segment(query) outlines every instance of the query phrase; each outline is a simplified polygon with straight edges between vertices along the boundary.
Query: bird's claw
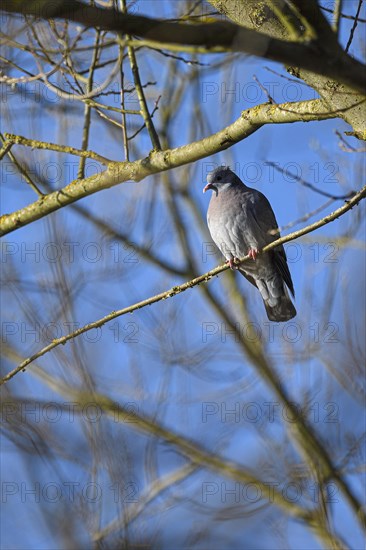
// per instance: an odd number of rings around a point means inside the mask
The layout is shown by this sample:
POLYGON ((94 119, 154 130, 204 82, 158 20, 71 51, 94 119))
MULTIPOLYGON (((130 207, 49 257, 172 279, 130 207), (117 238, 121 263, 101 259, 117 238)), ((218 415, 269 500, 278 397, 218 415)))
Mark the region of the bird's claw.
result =
POLYGON ((238 258, 234 257, 235 258, 231 258, 225 262, 228 264, 231 270, 239 269, 239 265, 238 265, 235 263, 239 261, 238 258))
POLYGON ((256 248, 250 248, 248 252, 248 256, 253 260, 255 261, 257 256, 259 252, 260 251, 256 248))

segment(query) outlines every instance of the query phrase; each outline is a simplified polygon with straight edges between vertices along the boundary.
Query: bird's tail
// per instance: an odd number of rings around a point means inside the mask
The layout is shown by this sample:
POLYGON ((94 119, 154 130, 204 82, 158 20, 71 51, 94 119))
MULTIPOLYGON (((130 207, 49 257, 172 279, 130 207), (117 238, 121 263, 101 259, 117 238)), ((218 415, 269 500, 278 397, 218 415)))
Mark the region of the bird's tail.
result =
POLYGON ((279 322, 285 322, 291 319, 295 316, 297 312, 292 302, 286 287, 283 284, 283 293, 274 300, 271 298, 268 300, 263 299, 263 300, 267 315, 269 320, 279 322))
MULTIPOLYGON (((295 317, 297 313, 289 295, 286 284, 282 278, 281 274, 277 273, 270 278, 264 279, 256 279, 250 274, 239 268, 239 272, 252 284, 257 287, 262 297, 266 311, 269 320, 279 322, 285 322, 295 317)), ((291 292, 294 296, 291 278, 290 277, 291 292)))

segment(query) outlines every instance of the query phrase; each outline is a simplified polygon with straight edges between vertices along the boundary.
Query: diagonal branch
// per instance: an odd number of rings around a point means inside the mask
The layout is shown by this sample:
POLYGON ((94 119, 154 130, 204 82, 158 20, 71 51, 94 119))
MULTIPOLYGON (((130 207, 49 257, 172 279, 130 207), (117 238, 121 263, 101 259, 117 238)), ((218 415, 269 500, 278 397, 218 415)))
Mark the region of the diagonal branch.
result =
MULTIPOLYGON (((95 43, 95 47, 93 51, 92 59, 90 67, 89 72, 86 89, 87 95, 91 92, 93 88, 94 75, 96 67, 100 53, 99 47, 100 39, 100 32, 98 28, 96 31, 95 43)), ((82 135, 82 139, 81 150, 86 151, 88 146, 90 136, 91 116, 92 108, 90 103, 86 103, 84 107, 84 123, 82 135)), ((85 176, 85 171, 86 161, 85 157, 81 157, 79 162, 78 175, 77 174, 78 179, 83 179, 85 176)))
POLYGON ((140 497, 138 502, 129 505, 126 511, 126 517, 122 517, 118 514, 116 518, 110 521, 107 525, 95 532, 93 540, 97 542, 103 541, 106 537, 124 527, 124 525, 132 523, 145 509, 148 504, 149 504, 167 490, 171 490, 172 486, 177 484, 186 479, 198 469, 198 465, 191 462, 188 462, 171 473, 167 474, 152 482, 140 497))
POLYGON ((345 50, 348 54, 348 52, 353 40, 355 31, 358 23, 359 21, 359 16, 363 0, 359 0, 359 1, 354 21, 350 34, 345 50))
MULTIPOLYGON (((114 421, 123 424, 128 417, 130 421, 127 426, 142 433, 159 438, 175 447, 178 453, 190 461, 183 469, 187 472, 191 468, 206 468, 228 478, 244 484, 254 484, 257 489, 261 491, 263 498, 289 514, 292 517, 307 523, 317 537, 322 541, 326 548, 332 548, 336 550, 346 550, 346 546, 342 539, 330 531, 322 516, 319 507, 304 507, 286 498, 282 492, 272 485, 269 492, 269 483, 238 463, 226 459, 217 453, 213 454, 198 443, 161 424, 139 411, 134 411, 132 420, 130 410, 122 403, 118 403, 107 396, 93 391, 92 393, 70 386, 48 374, 35 365, 33 374, 54 391, 66 397, 81 406, 91 401, 107 414, 113 417, 114 421)), ((333 474, 336 479, 338 474, 333 470, 333 474)))
MULTIPOLYGON (((281 124, 302 121, 324 120, 338 117, 340 112, 329 110, 320 99, 274 105, 266 103, 252 108, 242 112, 240 117, 230 125, 216 133, 200 140, 177 148, 151 152, 148 157, 131 162, 111 162, 97 154, 72 148, 50 144, 49 149, 91 158, 108 164, 107 170, 89 177, 82 180, 75 180, 65 187, 42 197, 35 202, 13 213, 3 215, 0 220, 0 237, 41 218, 63 207, 92 194, 130 180, 138 182, 148 176, 196 161, 222 151, 239 142, 253 133, 265 124, 281 124)), ((18 136, 10 136, 18 143, 45 149, 48 144, 32 140, 27 140, 18 136)))
POLYGON ((135 50, 133 46, 128 45, 127 49, 130 62, 131 69, 138 98, 142 115, 152 143, 154 150, 161 150, 160 141, 152 120, 147 104, 144 92, 142 87, 139 70, 136 58, 135 50))
MULTIPOLYGON (((223 264, 187 282, 127 307, 112 312, 100 319, 90 323, 64 336, 54 339, 51 343, 34 354, 25 360, 17 367, 0 380, 0 385, 4 384, 14 377, 18 372, 22 371, 35 360, 44 355, 53 349, 82 334, 96 328, 100 327, 114 319, 143 308, 147 306, 172 297, 202 283, 206 283, 213 277, 229 269, 228 264, 223 264)), ((265 246, 260 253, 266 252, 282 244, 291 241, 316 230, 340 217, 350 210, 366 197, 366 185, 357 194, 344 205, 323 218, 312 224, 278 239, 265 246)), ((239 261, 242 262, 251 258, 247 255, 239 261)))
POLYGON ((269 166, 273 167, 276 171, 286 175, 292 179, 293 181, 297 181, 301 185, 312 190, 313 191, 321 195, 329 198, 333 200, 348 200, 354 195, 354 191, 351 191, 345 194, 341 195, 336 195, 325 191, 308 182, 301 177, 294 173, 286 169, 282 169, 274 162, 268 161, 265 163, 269 166))
POLYGON ((89 158, 97 161, 104 165, 108 165, 115 162, 94 152, 83 149, 79 149, 69 146, 56 144, 33 139, 29 139, 15 134, 5 133, 4 136, 10 145, 21 145, 33 148, 34 149, 56 151, 56 152, 78 156, 85 159, 89 158))

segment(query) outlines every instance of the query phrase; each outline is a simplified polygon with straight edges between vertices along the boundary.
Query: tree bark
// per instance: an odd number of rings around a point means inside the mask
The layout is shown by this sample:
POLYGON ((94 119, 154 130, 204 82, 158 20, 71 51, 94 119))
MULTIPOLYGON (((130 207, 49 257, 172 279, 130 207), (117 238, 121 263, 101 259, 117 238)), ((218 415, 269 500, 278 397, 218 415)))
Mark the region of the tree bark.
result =
MULTIPOLYGON (((334 109, 340 111, 340 117, 352 127, 355 137, 366 141, 365 121, 366 117, 366 99, 365 95, 357 93, 352 89, 336 81, 307 70, 294 67, 286 67, 287 71, 301 79, 319 93, 320 97, 325 101, 330 110, 334 109)), ((210 4, 229 19, 238 24, 266 34, 271 37, 283 40, 289 40, 293 39, 270 7, 272 2, 252 0, 240 3, 236 0, 210 0, 210 4)), ((276 4, 285 17, 289 17, 292 26, 296 27, 300 37, 304 30, 299 20, 294 17, 287 6, 281 1, 276 4)))

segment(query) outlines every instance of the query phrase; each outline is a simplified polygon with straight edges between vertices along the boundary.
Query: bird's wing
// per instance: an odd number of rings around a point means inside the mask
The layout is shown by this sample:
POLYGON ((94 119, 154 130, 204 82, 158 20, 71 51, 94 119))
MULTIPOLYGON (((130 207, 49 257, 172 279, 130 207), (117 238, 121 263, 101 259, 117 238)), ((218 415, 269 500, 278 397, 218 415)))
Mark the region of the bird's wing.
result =
MULTIPOLYGON (((255 238, 258 243, 262 247, 276 240, 281 235, 274 230, 278 230, 278 224, 271 206, 267 198, 259 191, 253 190, 253 194, 250 201, 248 201, 247 206, 248 223, 255 238)), ((287 263, 287 257, 283 245, 280 245, 271 251, 274 262, 291 292, 294 297, 294 289, 289 269, 287 263)))
POLYGON ((278 227, 278 225, 272 208, 267 198, 261 193, 255 190, 251 190, 250 198, 244 205, 247 211, 248 221, 254 235, 257 239, 260 242, 264 245, 276 240, 278 234, 274 232, 278 227))

